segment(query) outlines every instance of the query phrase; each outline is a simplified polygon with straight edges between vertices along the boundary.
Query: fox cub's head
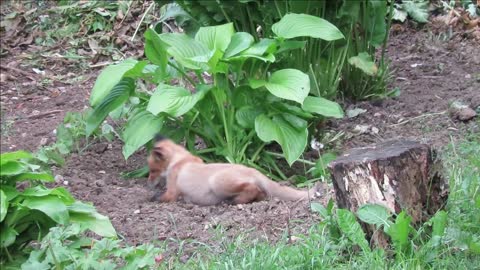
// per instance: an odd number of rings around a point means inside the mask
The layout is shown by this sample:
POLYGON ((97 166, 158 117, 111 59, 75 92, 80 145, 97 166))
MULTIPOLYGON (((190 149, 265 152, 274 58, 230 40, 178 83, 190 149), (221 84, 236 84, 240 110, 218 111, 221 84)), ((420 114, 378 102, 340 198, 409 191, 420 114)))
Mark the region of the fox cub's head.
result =
POLYGON ((174 146, 175 146, 173 142, 160 136, 157 136, 155 144, 148 158, 149 173, 148 182, 149 187, 155 187, 160 183, 165 181, 166 171, 171 160, 174 146))

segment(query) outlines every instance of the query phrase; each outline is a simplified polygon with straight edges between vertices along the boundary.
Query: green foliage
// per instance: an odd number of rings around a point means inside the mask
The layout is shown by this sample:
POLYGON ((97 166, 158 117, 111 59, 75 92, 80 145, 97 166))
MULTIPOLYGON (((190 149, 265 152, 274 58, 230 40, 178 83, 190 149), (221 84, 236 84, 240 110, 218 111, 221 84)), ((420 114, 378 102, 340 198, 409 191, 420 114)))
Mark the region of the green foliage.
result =
POLYGON ((68 1, 62 1, 57 5, 49 9, 49 16, 40 16, 38 25, 35 25, 34 28, 39 28, 46 36, 37 38, 36 43, 44 45, 52 45, 59 41, 66 38, 70 38, 77 33, 83 31, 90 33, 101 31, 107 32, 112 30, 116 15, 119 9, 126 11, 128 7, 120 1, 95 1, 97 0, 82 2, 70 0, 68 1))
POLYGON ((403 22, 407 19, 407 15, 417 22, 422 23, 427 23, 429 15, 428 8, 429 1, 425 0, 410 0, 406 1, 402 1, 400 4, 396 3, 394 4, 395 6, 393 18, 395 20, 403 22))
MULTIPOLYGON (((86 138, 86 121, 88 113, 79 113, 67 112, 62 123, 57 126, 56 130, 56 142, 50 145, 41 147, 35 154, 35 157, 44 163, 47 164, 63 166, 65 162, 64 156, 76 151, 80 153, 92 144, 86 138)), ((102 123, 101 128, 93 132, 94 137, 104 139, 111 141, 116 134, 112 126, 107 123, 102 123)), ((111 115, 115 118, 115 114, 122 113, 122 112, 113 111, 111 115)))
MULTIPOLYGON (((381 46, 385 48, 391 15, 387 17, 388 9, 387 5, 388 1, 374 1, 370 0, 352 1, 345 0, 339 1, 299 1, 293 0, 271 1, 258 0, 250 1, 190 1, 178 0, 173 3, 165 4, 170 1, 156 1, 166 5, 162 7, 163 15, 160 20, 163 21, 169 18, 174 18, 178 25, 192 35, 202 26, 216 25, 228 22, 232 22, 237 30, 247 32, 254 36, 256 41, 266 37, 276 36, 296 39, 295 43, 291 42, 288 46, 300 46, 302 50, 292 50, 280 58, 274 65, 284 67, 295 68, 308 74, 311 79, 311 90, 314 95, 330 99, 336 97, 341 88, 343 95, 359 99, 376 96, 383 97, 386 93, 386 84, 390 77, 387 64, 384 58, 384 51, 379 59, 375 59, 375 50, 381 46), (291 13, 301 13, 300 17, 292 18, 291 13), (341 31, 332 31, 333 24, 341 31), (303 28, 296 27, 296 23, 301 23, 303 28), (359 61, 368 64, 359 66, 359 61), (312 39, 318 36, 322 39, 312 39)), ((393 5, 390 14, 394 12, 393 5)))
POLYGON ((55 181, 49 173, 40 170, 39 161, 33 158, 32 154, 22 151, 17 152, 1 153, 0 158, 0 200, 1 204, 0 211, 0 240, 1 263, 12 260, 17 256, 21 256, 21 251, 32 241, 42 239, 47 233, 50 228, 58 224, 65 225, 72 223, 76 224, 83 229, 91 230, 99 235, 111 237, 117 235, 108 218, 97 213, 94 207, 75 200, 65 188, 61 187, 50 189, 44 187, 42 183, 55 181), (27 187, 20 188, 20 184, 27 187))
POLYGON ((121 241, 107 238, 103 238, 99 240, 84 236, 85 230, 76 224, 63 227, 55 227, 51 228, 49 233, 45 236, 39 244, 39 247, 31 252, 28 260, 21 265, 21 269, 25 270, 50 269, 116 269, 120 267, 123 269, 151 269, 157 264, 156 260, 160 255, 160 249, 156 248, 151 245, 145 244, 133 247, 129 246, 123 247, 121 241))
POLYGON ((275 141, 280 144, 287 161, 290 165, 299 158, 307 143, 308 133, 308 121, 324 116, 331 117, 343 117, 343 111, 337 103, 318 97, 310 96, 310 80, 307 74, 292 68, 275 69, 270 66, 280 57, 292 50, 298 50, 297 43, 291 43, 289 30, 308 37, 316 36, 328 39, 343 38, 342 34, 332 25, 321 19, 299 14, 290 14, 287 18, 290 28, 281 25, 286 21, 280 21, 275 31, 283 36, 254 41, 253 35, 243 32, 235 32, 232 23, 216 26, 199 28, 194 37, 178 33, 157 34, 152 28, 145 33, 146 40, 145 49, 148 61, 128 60, 105 69, 98 78, 91 96, 92 111, 87 118, 87 135, 92 134, 111 112, 127 106, 127 124, 121 136, 125 143, 123 151, 125 158, 152 139, 158 130, 174 139, 186 139, 188 148, 194 152, 195 138, 199 137, 206 143, 207 149, 200 150, 209 155, 221 156, 230 162, 254 165, 268 143, 275 141), (325 30, 321 33, 299 31, 314 24, 325 30), (135 80, 141 86, 155 86, 153 92, 141 87, 135 87, 135 80), (131 98, 136 98, 138 102, 130 105, 131 98))

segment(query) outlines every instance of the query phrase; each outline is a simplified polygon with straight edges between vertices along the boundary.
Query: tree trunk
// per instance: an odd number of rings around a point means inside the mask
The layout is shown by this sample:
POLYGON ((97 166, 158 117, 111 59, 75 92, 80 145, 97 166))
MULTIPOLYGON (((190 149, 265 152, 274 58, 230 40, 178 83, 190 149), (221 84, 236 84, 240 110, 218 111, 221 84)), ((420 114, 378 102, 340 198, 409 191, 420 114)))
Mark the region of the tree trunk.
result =
MULTIPOLYGON (((414 223, 424 221, 442 207, 446 201, 447 185, 445 179, 441 174, 441 163, 436 157, 435 151, 428 145, 406 140, 392 140, 361 148, 352 149, 331 163, 329 167, 332 176, 338 207, 348 209, 355 213, 360 206, 368 203, 379 204, 387 207, 394 213, 398 213, 403 209, 411 216, 414 223)), ((368 236, 372 236, 373 228, 363 224, 368 236)), ((386 239, 376 239, 380 245, 386 239)))

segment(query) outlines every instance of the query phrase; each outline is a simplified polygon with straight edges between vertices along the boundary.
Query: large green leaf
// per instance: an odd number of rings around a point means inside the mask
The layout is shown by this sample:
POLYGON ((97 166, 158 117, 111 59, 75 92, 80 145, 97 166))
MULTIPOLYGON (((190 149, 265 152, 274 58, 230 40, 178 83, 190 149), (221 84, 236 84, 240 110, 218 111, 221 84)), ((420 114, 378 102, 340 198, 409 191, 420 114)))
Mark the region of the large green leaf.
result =
POLYGON ((361 247, 364 252, 370 252, 370 248, 368 243, 366 239, 365 240, 365 235, 360 225, 357 221, 353 213, 345 209, 337 209, 336 214, 337 212, 337 221, 340 229, 343 233, 345 235, 355 244, 361 247))
POLYGON ((6 226, 2 226, 2 228, 0 228, 0 248, 4 248, 9 246, 13 244, 15 241, 18 234, 13 228, 6 226))
POLYGON ((2 153, 0 156, 0 164, 3 164, 9 161, 23 159, 29 159, 33 157, 30 153, 23 151, 14 151, 16 152, 12 152, 2 153))
POLYGON ((404 1, 402 4, 403 9, 416 21, 420 23, 427 23, 429 15, 428 10, 428 1, 404 1))
POLYGON ((174 57, 177 62, 188 68, 197 70, 200 69, 208 69, 207 64, 212 54, 205 45, 199 42, 184 34, 174 33, 168 33, 159 35, 160 39, 170 47, 166 50, 170 55, 174 57))
POLYGON ((363 205, 358 209, 357 214, 360 220, 369 224, 373 224, 377 226, 381 226, 382 225, 386 227, 390 226, 390 222, 391 223, 388 219, 390 218, 390 214, 387 208, 383 206, 376 204, 367 204, 363 205))
POLYGON ((263 39, 256 43, 250 47, 239 54, 235 56, 229 58, 229 60, 244 60, 250 58, 256 58, 265 62, 274 62, 275 58, 273 54, 277 48, 276 40, 270 39, 263 39))
POLYGON ((1 190, 3 191, 7 201, 10 201, 15 198, 20 194, 16 188, 16 187, 2 184, 1 186, 1 190))
POLYGON ((432 232, 432 236, 434 236, 443 237, 445 234, 445 227, 446 229, 448 215, 446 214, 448 213, 443 210, 439 211, 431 218, 432 223, 433 221, 432 232))
POLYGON ((32 172, 28 173, 22 173, 18 175, 17 174, 14 178, 15 181, 32 180, 38 180, 46 182, 52 182, 54 181, 54 177, 49 173, 39 172, 32 172))
POLYGON ((302 109, 308 112, 319 114, 327 117, 342 118, 344 117, 344 113, 341 107, 338 103, 319 97, 307 96, 303 102, 302 109))
POLYGON ((275 141, 280 144, 287 162, 291 165, 298 159, 303 152, 306 146, 308 133, 307 128, 307 122, 304 120, 293 115, 287 114, 275 115, 271 118, 264 114, 260 114, 255 120, 255 129, 258 136, 262 141, 267 142, 275 141))
POLYGON ((124 142, 123 151, 122 150, 125 160, 138 149, 149 141, 154 138, 155 134, 159 132, 162 127, 164 121, 163 117, 156 116, 147 111, 143 109, 140 109, 129 119, 125 129, 122 135, 122 138, 124 142))
POLYGON ((371 45, 378 47, 382 45, 387 35, 387 27, 385 17, 386 16, 381 14, 387 14, 387 1, 367 1, 367 10, 368 14, 372 14, 374 16, 365 21, 365 25, 362 25, 365 29, 367 33, 367 38, 371 45))
POLYGON ((241 108, 236 112, 235 116, 238 123, 238 124, 244 128, 254 128, 255 124, 255 120, 257 116, 264 112, 262 108, 254 106, 246 106, 241 108))
POLYGON ((93 111, 89 115, 86 122, 86 130, 87 136, 90 136, 95 130, 105 119, 109 113, 126 102, 132 93, 135 89, 135 81, 131 78, 125 77, 120 80, 113 88, 99 105, 95 107, 93 111))
POLYGON ((145 47, 144 49, 146 57, 153 63, 159 66, 162 70, 166 70, 168 62, 168 57, 166 49, 166 44, 163 43, 160 37, 154 30, 149 28, 144 34, 145 38, 145 47))
POLYGON ((237 32, 232 36, 231 41, 225 51, 224 58, 228 58, 236 55, 247 49, 253 44, 254 40, 253 36, 251 34, 244 32, 237 32))
POLYGON ((230 43, 232 37, 234 33, 233 23, 226 23, 228 24, 219 25, 215 26, 201 27, 195 36, 195 39, 204 45, 210 50, 218 50, 224 53, 230 43))
POLYGON ((256 88, 264 85, 270 93, 278 97, 289 100, 295 101, 302 104, 310 91, 310 81, 308 75, 298 70, 294 69, 283 69, 273 73, 268 82, 262 81, 257 81, 251 80, 250 84, 254 88, 256 88))
POLYGON ((344 38, 342 32, 336 27, 334 25, 323 19, 315 16, 304 14, 295 14, 291 13, 284 16, 279 22, 275 23, 272 27, 272 31, 279 37, 285 38, 308 37, 318 38, 329 41, 336 40, 344 38))
POLYGON ((385 231, 390 236, 395 247, 397 252, 399 252, 406 247, 409 242, 409 234, 411 230, 410 223, 412 218, 403 211, 397 216, 395 223, 391 224, 389 228, 388 226, 385 231))
POLYGON ((109 66, 104 69, 98 77, 93 88, 92 92, 90 96, 90 106, 94 107, 101 103, 108 94, 109 94, 113 87, 119 83, 125 73, 136 65, 137 61, 132 59, 128 59, 118 64, 109 66))
POLYGON ((184 88, 164 84, 160 84, 156 89, 149 101, 147 108, 148 111, 155 115, 157 115, 162 112, 169 114, 175 117, 181 116, 193 108, 197 102, 203 98, 206 93, 211 89, 206 86, 201 86, 195 94, 191 94, 190 91, 184 88))
POLYGON ((70 215, 70 221, 76 223, 80 224, 82 228, 86 228, 92 231, 101 236, 106 237, 116 237, 116 232, 109 219, 105 216, 99 214, 93 206, 84 203, 78 202, 78 201, 67 207, 70 215))
POLYGON ((7 197, 3 190, 0 190, 0 221, 1 223, 4 219, 7 213, 8 209, 9 203, 7 199, 7 197))
POLYGON ((42 212, 48 216, 53 220, 58 223, 64 225, 68 222, 69 218, 69 214, 66 206, 62 200, 56 196, 52 195, 49 195, 41 197, 28 197, 22 202, 22 206, 32 209, 38 210, 42 212))
POLYGON ((63 203, 68 205, 73 203, 76 201, 75 200, 71 194, 64 188, 63 187, 59 187, 52 189, 47 188, 43 186, 39 185, 34 187, 25 189, 22 194, 22 196, 27 197, 41 197, 49 195, 55 196, 61 199, 63 203))
POLYGON ((349 64, 350 64, 362 70, 366 74, 371 76, 375 76, 378 72, 378 68, 370 55, 366 52, 362 52, 355 56, 354 56, 348 59, 349 64))
POLYGON ((15 161, 12 160, 5 163, 0 164, 0 175, 8 176, 17 175, 25 171, 25 167, 22 163, 15 161))

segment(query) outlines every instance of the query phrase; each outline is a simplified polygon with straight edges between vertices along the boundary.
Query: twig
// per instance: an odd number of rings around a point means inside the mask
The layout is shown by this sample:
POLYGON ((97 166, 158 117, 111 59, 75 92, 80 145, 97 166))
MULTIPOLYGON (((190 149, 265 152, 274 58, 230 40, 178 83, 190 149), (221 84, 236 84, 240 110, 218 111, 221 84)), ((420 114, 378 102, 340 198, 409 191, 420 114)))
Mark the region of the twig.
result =
POLYGON ((155 2, 152 2, 145 12, 144 13, 131 39, 131 41, 134 41, 134 39, 140 27, 146 16, 150 10, 155 4, 155 2))
POLYGON ((101 67, 106 66, 114 63, 111 62, 104 62, 100 63, 91 65, 88 66, 91 68, 101 67))
POLYGON ((53 111, 48 111, 43 113, 32 115, 27 116, 26 118, 31 119, 37 119, 50 115, 58 113, 63 112, 63 110, 51 110, 53 111))
POLYGON ((416 119, 417 119, 430 116, 439 115, 445 114, 447 111, 444 111, 440 112, 433 113, 427 114, 425 114, 411 118, 396 124, 389 125, 389 127, 392 127, 404 124, 416 119))

